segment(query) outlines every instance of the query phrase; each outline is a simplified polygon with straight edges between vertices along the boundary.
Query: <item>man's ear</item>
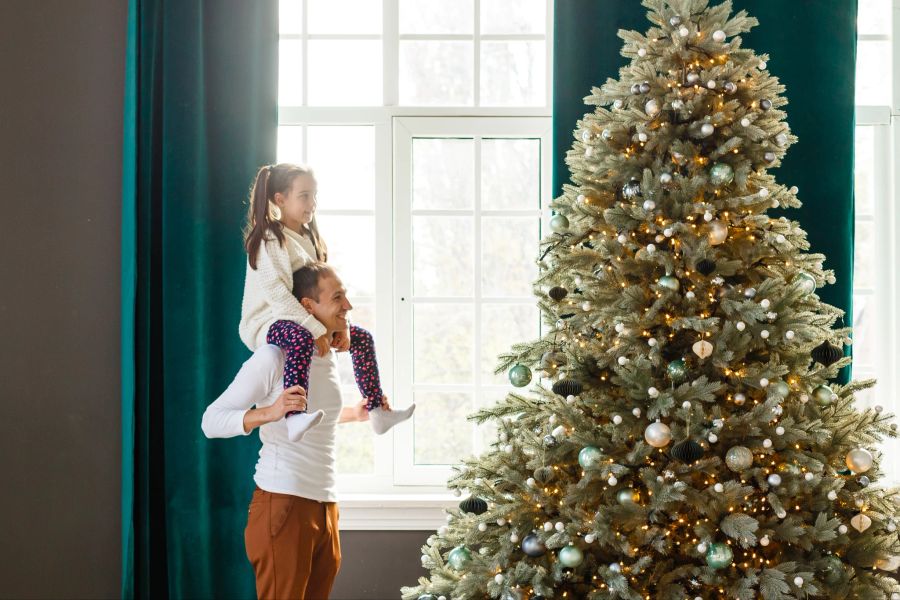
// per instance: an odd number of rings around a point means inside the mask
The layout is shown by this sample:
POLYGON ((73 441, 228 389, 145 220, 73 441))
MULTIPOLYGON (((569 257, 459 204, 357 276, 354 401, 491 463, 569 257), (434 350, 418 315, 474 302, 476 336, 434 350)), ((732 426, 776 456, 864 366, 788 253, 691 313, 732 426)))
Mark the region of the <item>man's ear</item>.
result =
POLYGON ((309 298, 305 297, 300 300, 301 304, 306 311, 311 314, 313 307, 313 301, 309 298))

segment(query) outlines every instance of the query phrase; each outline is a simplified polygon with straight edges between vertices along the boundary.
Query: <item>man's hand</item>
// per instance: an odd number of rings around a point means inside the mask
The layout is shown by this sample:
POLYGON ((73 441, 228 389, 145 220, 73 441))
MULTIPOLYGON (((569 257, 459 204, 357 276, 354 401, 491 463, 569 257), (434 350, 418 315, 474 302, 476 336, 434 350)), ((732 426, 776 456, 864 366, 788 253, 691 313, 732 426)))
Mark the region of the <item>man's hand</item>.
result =
POLYGON ((350 336, 349 329, 335 332, 333 338, 331 346, 340 352, 348 351, 350 347, 350 336))
POLYGON ((323 357, 329 353, 331 346, 329 336, 326 334, 316 339, 316 352, 318 356, 323 357))
POLYGON ((367 399, 363 398, 360 402, 353 406, 343 406, 338 423, 356 422, 367 421, 369 418, 369 411, 366 409, 367 399))
POLYGON ((275 402, 270 406, 266 408, 271 423, 282 418, 289 412, 306 410, 307 404, 306 391, 301 386, 297 385, 284 390, 275 402))

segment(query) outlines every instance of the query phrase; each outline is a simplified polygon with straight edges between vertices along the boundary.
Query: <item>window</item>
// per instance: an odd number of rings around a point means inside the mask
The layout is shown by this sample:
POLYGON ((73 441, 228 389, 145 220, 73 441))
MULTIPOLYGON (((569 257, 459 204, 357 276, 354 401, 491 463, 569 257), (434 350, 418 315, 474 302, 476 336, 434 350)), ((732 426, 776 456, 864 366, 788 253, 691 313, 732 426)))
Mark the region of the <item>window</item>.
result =
MULTIPOLYGON (((893 77, 893 63, 900 63, 896 33, 900 19, 900 2, 889 0, 859 0, 856 100, 857 105, 855 178, 856 200, 853 311, 854 339, 853 352, 854 356, 853 375, 854 379, 877 378, 878 386, 863 393, 859 403, 865 406, 879 405, 894 413, 900 412, 900 403, 896 399, 900 384, 896 371, 898 327, 895 271, 900 264, 900 244, 897 239, 896 190, 891 177, 898 164, 896 148, 900 142, 896 120, 900 106, 898 89, 900 78, 893 77)), ((900 482, 900 466, 889 462, 883 465, 891 482, 900 482)), ((900 444, 890 439, 886 444, 886 450, 900 450, 900 444)))
MULTIPOLYGON (((366 423, 339 427, 338 466, 343 528, 433 528, 447 499, 445 485, 453 461, 482 449, 493 433, 466 421, 466 414, 503 396, 510 387, 505 377, 492 375, 497 356, 514 342, 539 336, 539 314, 531 293, 544 204, 550 200, 552 0, 280 0, 279 117, 278 160, 312 165, 319 184, 318 223, 329 249, 329 260, 342 275, 355 307, 351 319, 374 333, 384 387, 398 408, 417 401, 414 423, 375 437, 366 423), (379 501, 384 510, 371 520, 379 501)), ((340 355, 340 368, 346 404, 359 401, 348 356, 340 355)))

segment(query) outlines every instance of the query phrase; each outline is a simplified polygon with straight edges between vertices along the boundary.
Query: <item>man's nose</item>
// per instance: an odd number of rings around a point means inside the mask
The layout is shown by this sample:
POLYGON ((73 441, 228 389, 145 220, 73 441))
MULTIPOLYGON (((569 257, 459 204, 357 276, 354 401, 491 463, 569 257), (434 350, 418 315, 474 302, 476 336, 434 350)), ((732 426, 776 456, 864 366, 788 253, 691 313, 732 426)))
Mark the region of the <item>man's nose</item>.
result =
POLYGON ((350 300, 345 300, 345 310, 352 310, 353 308, 352 304, 348 301, 350 300))

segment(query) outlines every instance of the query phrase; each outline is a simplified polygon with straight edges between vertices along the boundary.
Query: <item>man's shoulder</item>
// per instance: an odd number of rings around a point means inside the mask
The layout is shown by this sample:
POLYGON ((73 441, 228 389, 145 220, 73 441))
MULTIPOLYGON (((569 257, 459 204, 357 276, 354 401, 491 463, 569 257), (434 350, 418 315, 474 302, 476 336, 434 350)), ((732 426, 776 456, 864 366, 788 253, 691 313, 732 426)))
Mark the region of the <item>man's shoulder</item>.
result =
POLYGON ((252 364, 257 371, 262 374, 276 375, 280 378, 282 376, 285 360, 283 351, 277 346, 270 344, 264 344, 255 350, 252 356, 248 359, 247 363, 252 364))

